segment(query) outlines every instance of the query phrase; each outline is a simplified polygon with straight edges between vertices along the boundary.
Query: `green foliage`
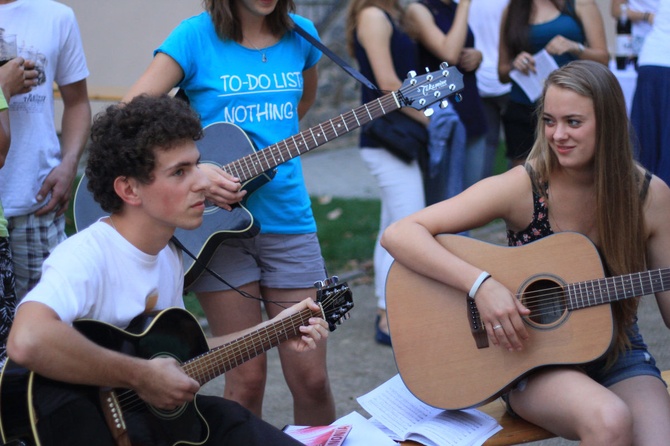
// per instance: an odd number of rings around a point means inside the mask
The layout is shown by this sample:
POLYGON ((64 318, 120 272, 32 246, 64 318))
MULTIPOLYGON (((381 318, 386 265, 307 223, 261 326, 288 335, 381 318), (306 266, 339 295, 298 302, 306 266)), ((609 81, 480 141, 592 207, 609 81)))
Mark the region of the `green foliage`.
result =
POLYGON ((324 259, 331 275, 358 267, 358 265, 371 259, 373 255, 375 241, 378 233, 379 225, 380 203, 377 199, 337 199, 312 198, 312 206, 317 224, 318 235, 324 259))

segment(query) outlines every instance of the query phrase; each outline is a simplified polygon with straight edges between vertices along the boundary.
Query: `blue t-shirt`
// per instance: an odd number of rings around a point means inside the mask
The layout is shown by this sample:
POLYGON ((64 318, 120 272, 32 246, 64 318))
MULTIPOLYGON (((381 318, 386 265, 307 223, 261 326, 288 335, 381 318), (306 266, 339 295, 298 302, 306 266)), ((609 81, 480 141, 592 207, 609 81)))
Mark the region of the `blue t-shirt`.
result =
MULTIPOLYGON (((299 133, 298 105, 303 93, 303 72, 316 64, 322 53, 295 32, 288 32, 273 46, 260 50, 246 48, 235 41, 219 39, 209 14, 205 12, 181 22, 156 51, 167 54, 179 64, 184 72, 184 77, 178 86, 186 93, 194 110, 200 114, 203 126, 222 121, 232 123, 243 129, 259 150, 299 133), (262 54, 266 54, 267 62, 262 62, 262 54)), ((278 166, 276 177, 249 196, 245 205, 259 223, 263 233, 297 234, 315 232, 316 228, 309 196, 305 186, 300 159, 295 158, 278 166)), ((293 20, 312 35, 319 38, 312 21, 292 14, 293 20)))

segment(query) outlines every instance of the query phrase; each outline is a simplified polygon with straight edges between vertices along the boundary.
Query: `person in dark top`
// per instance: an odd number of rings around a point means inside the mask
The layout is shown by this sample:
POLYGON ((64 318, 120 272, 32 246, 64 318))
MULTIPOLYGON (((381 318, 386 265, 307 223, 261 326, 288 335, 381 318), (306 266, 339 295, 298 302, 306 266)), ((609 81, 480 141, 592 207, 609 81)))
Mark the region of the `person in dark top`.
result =
POLYGON ((536 124, 534 120, 535 102, 527 96, 519 85, 511 79, 510 73, 514 68, 524 74, 536 71, 534 54, 545 48, 553 58, 559 67, 573 60, 593 60, 607 65, 609 59, 602 17, 594 0, 511 0, 502 17, 498 67, 499 78, 501 82, 513 82, 510 97, 503 119, 507 156, 513 165, 523 164, 534 141, 534 132, 536 124))
MULTIPOLYGON (((361 103, 369 103, 385 92, 398 90, 409 71, 418 70, 416 46, 402 27, 403 10, 397 0, 374 1, 370 0, 352 0, 349 4, 347 20, 347 38, 350 54, 355 57, 361 73, 373 82, 381 91, 362 88, 361 103)), ((424 208, 424 186, 418 158, 409 162, 401 160, 362 131, 360 135, 360 155, 379 186, 381 194, 380 235, 390 223, 424 208)), ((385 286, 387 274, 393 259, 376 240, 374 255, 375 293, 379 303, 375 324, 375 340, 382 345, 391 345, 386 319, 385 286)), ((404 113, 425 126, 429 120, 420 112, 412 108, 404 108, 393 113, 404 113)))
POLYGON ((474 47, 474 36, 467 23, 471 0, 462 0, 457 3, 451 0, 421 0, 407 6, 407 19, 409 32, 419 42, 419 66, 433 72, 438 69, 441 63, 446 61, 450 65, 455 65, 463 75, 462 102, 450 101, 466 130, 466 144, 463 186, 468 187, 484 177, 486 166, 486 133, 487 129, 483 106, 477 87, 475 72, 482 60, 482 53, 474 47))
MULTIPOLYGON (((458 233, 500 218, 506 223, 510 245, 525 244, 555 233, 570 231, 586 236, 600 253, 606 275, 616 276, 670 266, 670 189, 660 178, 651 175, 634 161, 624 97, 618 81, 605 65, 591 61, 573 61, 553 72, 547 79, 539 102, 537 136, 525 166, 518 166, 500 175, 484 179, 458 196, 430 207, 391 225, 383 234, 382 244, 398 261, 409 269, 463 291, 474 301, 492 348, 506 348, 510 363, 523 358, 525 349, 535 333, 526 323, 532 312, 502 282, 502 273, 497 277, 453 254, 435 239, 435 234, 458 233)), ((509 410, 557 435, 586 444, 629 445, 652 445, 665 443, 670 436, 670 399, 659 371, 639 332, 637 324, 637 296, 611 303, 613 318, 613 343, 602 358, 579 365, 548 366, 529 373, 504 396, 509 410)), ((665 325, 670 326, 670 291, 654 293, 665 325)), ((557 255, 551 251, 540 255, 557 255)))

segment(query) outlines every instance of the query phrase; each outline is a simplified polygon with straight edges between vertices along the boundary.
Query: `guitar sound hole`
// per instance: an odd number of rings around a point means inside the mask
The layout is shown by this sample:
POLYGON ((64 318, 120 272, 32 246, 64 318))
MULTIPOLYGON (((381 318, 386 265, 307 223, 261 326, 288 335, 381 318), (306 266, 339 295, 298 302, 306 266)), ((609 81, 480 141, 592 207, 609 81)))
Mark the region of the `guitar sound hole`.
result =
POLYGON ((524 291, 522 301, 525 306, 531 310, 531 314, 527 318, 538 325, 551 325, 558 321, 566 314, 565 293, 562 286, 558 283, 551 280, 543 279, 531 283, 524 291))

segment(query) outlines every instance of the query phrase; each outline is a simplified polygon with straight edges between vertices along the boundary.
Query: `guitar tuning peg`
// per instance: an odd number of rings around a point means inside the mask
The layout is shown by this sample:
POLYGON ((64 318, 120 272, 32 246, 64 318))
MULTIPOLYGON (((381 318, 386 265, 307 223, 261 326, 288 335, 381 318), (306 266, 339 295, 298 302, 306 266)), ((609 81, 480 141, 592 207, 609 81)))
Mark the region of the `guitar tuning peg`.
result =
POLYGON ((449 103, 447 100, 442 100, 440 103, 440 108, 444 109, 448 107, 449 103))
POLYGON ((459 93, 458 93, 454 96, 454 100, 458 103, 460 103, 462 100, 462 95, 459 93))
POLYGON ((412 70, 408 72, 407 77, 409 79, 415 78, 417 75, 417 73, 413 70, 412 70))
POLYGON ((449 67, 449 64, 445 61, 444 61, 440 63, 440 69, 445 70, 449 67))
POLYGON ((434 110, 431 108, 424 110, 424 112, 423 112, 426 117, 430 117, 434 114, 434 110))

